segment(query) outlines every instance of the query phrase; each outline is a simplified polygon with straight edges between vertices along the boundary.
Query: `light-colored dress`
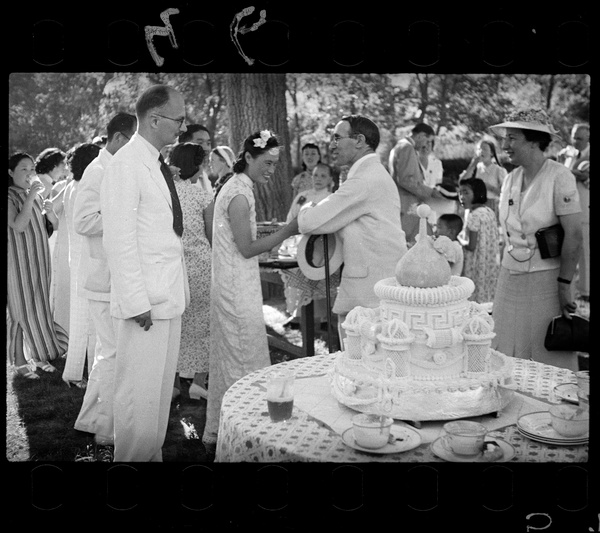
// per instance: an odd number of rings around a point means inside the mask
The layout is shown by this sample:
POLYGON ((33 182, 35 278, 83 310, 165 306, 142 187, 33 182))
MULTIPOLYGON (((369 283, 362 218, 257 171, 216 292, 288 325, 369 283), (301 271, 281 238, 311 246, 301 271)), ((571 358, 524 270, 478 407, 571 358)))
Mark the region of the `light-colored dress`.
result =
POLYGON ((68 263, 70 275, 69 339, 69 344, 65 366, 63 372, 63 380, 81 381, 83 377, 84 366, 87 353, 87 371, 89 377, 94 361, 96 338, 95 329, 91 317, 88 299, 79 293, 78 286, 81 282, 78 276, 84 238, 75 231, 73 219, 74 204, 77 196, 79 181, 71 180, 66 186, 63 199, 64 225, 62 231, 67 230, 68 240, 68 263))
POLYGON ((243 173, 232 176, 220 191, 215 204, 213 228, 212 279, 211 297, 209 381, 207 411, 203 442, 210 444, 216 443, 219 424, 221 403, 224 393, 236 381, 253 371, 271 365, 262 306, 263 300, 258 261, 258 256, 245 259, 235 244, 227 208, 234 197, 241 195, 246 198, 250 207, 249 222, 252 238, 256 239, 257 231, 253 181, 243 173))
MULTIPOLYGON (((284 293, 286 300, 286 311, 293 317, 299 317, 301 313, 301 306, 306 305, 302 300, 303 290, 292 286, 289 284, 290 274, 297 276, 301 275, 300 268, 293 268, 282 273, 282 278, 289 280, 284 282, 284 293)), ((317 190, 310 188, 298 194, 294 199, 286 218, 286 223, 290 222, 297 217, 301 207, 308 202, 318 203, 332 193, 328 188, 317 190)), ((326 298, 315 298, 313 311, 315 320, 325 321, 327 317, 327 313, 326 298)), ((296 244, 296 249, 302 235, 297 235, 289 239, 296 244)))
MULTIPOLYGON (((54 319, 68 334, 70 322, 70 273, 68 257, 69 240, 63 201, 57 201, 54 206, 54 210, 59 222, 58 228, 56 228, 52 237, 54 241, 53 247, 51 241, 51 266, 52 270, 50 292, 50 302, 54 319)), ((68 185, 69 180, 62 180, 54 185, 50 199, 56 196, 68 185)))
POLYGON ((309 189, 313 188, 312 176, 311 172, 307 170, 304 170, 293 178, 291 183, 293 196, 295 198, 300 193, 309 189))
MULTIPOLYGON (((66 331, 54 321, 50 306, 50 274, 51 270, 48 237, 40 199, 36 198, 32 207, 31 221, 23 232, 18 232, 7 225, 7 349, 10 362, 14 365, 18 341, 22 338, 24 342, 24 349, 28 359, 44 362, 55 359, 67 351, 68 337, 66 331)), ((8 187, 8 202, 13 204, 17 212, 21 212, 27 194, 26 190, 16 187, 8 187)))
POLYGON ((183 214, 184 232, 182 238, 190 292, 190 303, 182 315, 182 324, 181 339, 177 371, 182 378, 194 378, 195 373, 208 372, 210 340, 209 318, 210 314, 211 258, 211 246, 206 236, 203 211, 213 200, 212 194, 204 189, 196 186, 190 180, 180 180, 175 182, 183 214))
POLYGON ((496 337, 492 340, 492 347, 509 356, 524 358, 576 371, 578 367, 577 352, 549 351, 544 348, 544 339, 550 320, 561 313, 557 279, 560 269, 560 257, 542 259, 534 235, 538 229, 554 225, 560 221, 558 217, 581 212, 575 177, 565 166, 547 158, 529 186, 523 191, 523 167, 518 167, 509 174, 503 185, 499 207, 503 236, 507 244, 504 249, 492 313, 495 324, 496 337))
POLYGON ((481 161, 477 165, 475 175, 475 177, 483 180, 486 186, 487 192, 487 204, 498 216, 498 202, 502 185, 507 175, 506 169, 493 161, 487 166, 481 161))
POLYGON ((499 269, 499 239, 498 222, 494 211, 486 206, 482 206, 468 212, 466 217, 465 232, 474 231, 478 233, 476 249, 472 251, 464 249, 464 257, 463 276, 470 278, 475 283, 475 290, 470 299, 480 303, 493 302, 499 269))

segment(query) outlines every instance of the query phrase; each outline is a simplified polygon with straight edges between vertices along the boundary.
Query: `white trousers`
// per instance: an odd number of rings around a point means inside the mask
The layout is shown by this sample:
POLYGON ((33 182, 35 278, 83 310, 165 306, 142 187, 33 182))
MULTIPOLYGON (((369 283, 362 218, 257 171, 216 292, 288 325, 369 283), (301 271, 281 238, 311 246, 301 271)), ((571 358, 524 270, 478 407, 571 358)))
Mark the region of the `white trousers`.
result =
POLYGON ((96 331, 96 341, 94 362, 88 379, 88 383, 80 412, 74 426, 77 430, 95 434, 99 439, 110 442, 114 441, 114 431, 113 408, 116 341, 113 319, 110 313, 110 302, 89 300, 90 315, 96 331))
POLYGON ((147 332, 133 319, 115 319, 117 347, 116 352, 114 406, 115 443, 114 461, 162 462, 162 449, 168 424, 173 387, 179 351, 181 330, 181 316, 167 320, 153 319, 153 324, 147 332))

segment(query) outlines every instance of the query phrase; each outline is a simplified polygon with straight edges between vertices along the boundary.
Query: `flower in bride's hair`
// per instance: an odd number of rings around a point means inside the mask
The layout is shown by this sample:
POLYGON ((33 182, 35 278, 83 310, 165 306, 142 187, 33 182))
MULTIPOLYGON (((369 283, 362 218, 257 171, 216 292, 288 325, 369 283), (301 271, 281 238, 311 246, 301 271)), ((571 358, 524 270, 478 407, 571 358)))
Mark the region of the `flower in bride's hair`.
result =
POLYGON ((260 132, 260 138, 258 138, 254 139, 254 146, 257 147, 261 148, 265 148, 267 142, 271 137, 271 132, 268 130, 264 130, 260 132))

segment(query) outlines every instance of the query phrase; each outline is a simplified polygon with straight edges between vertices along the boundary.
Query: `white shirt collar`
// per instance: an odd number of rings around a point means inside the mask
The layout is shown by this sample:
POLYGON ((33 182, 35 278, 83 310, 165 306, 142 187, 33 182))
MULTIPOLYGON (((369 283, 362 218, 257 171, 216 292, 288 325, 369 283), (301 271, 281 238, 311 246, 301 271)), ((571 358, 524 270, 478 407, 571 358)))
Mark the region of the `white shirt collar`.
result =
POLYGON ((365 161, 370 158, 374 157, 378 157, 376 153, 372 152, 374 153, 369 153, 363 156, 359 159, 353 163, 353 164, 349 170, 347 177, 347 179, 351 178, 356 172, 359 166, 365 161))

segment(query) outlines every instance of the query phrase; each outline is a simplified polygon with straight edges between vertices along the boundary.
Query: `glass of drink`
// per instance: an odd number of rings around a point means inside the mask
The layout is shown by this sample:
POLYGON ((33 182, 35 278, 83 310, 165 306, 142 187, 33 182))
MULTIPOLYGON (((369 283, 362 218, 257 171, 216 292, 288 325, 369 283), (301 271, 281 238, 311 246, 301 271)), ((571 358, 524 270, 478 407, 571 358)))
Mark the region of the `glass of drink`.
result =
POLYGON ((295 377, 292 371, 285 369, 274 369, 267 375, 267 392, 266 396, 269 414, 272 421, 276 422, 283 421, 290 419, 292 415, 293 405, 293 390, 295 377))

